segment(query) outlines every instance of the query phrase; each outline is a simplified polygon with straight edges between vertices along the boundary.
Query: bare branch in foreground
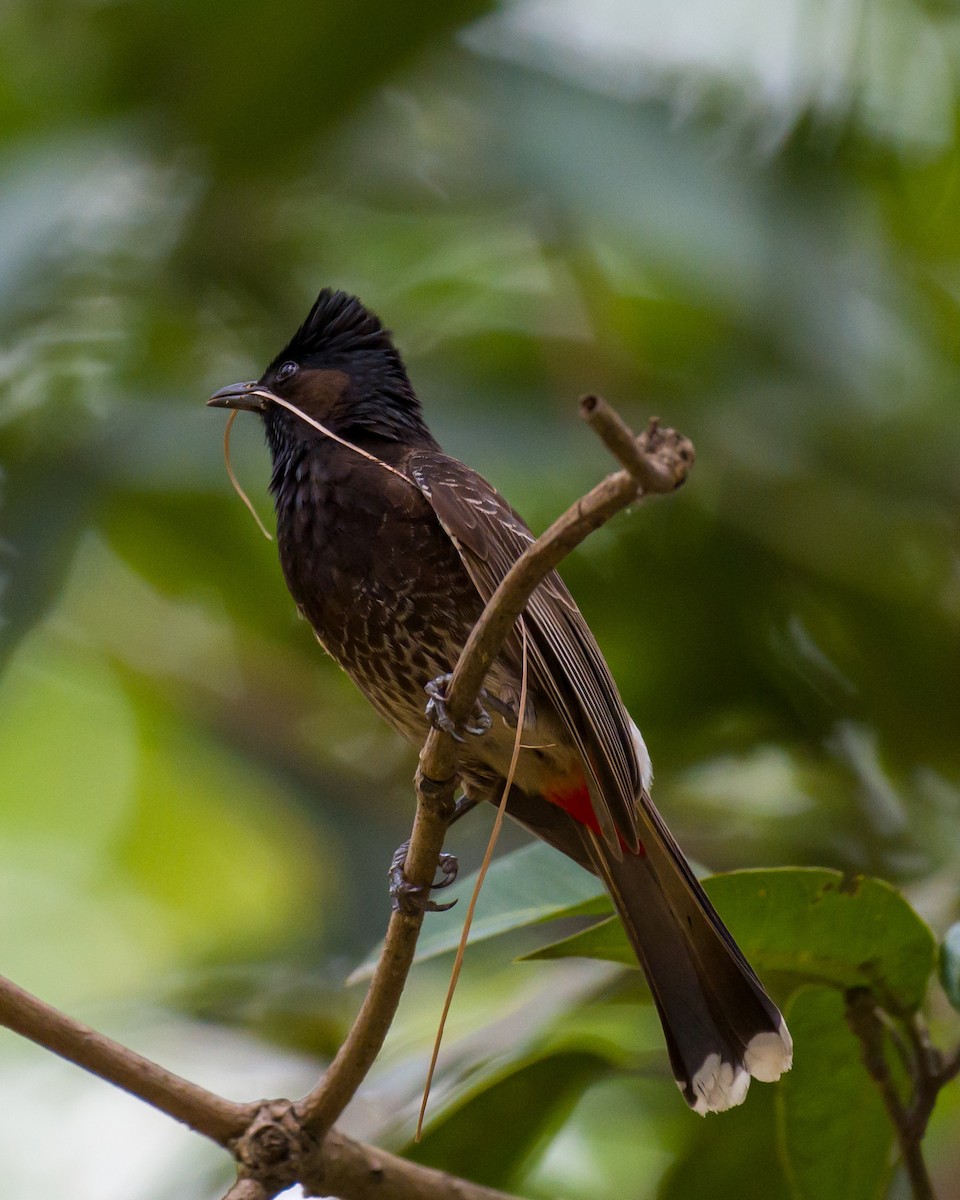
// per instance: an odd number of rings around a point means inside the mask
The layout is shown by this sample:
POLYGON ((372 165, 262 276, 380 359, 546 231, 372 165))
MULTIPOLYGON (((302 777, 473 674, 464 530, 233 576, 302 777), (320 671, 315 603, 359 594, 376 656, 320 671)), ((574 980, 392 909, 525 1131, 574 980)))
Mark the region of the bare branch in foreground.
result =
POLYGON ((265 1104, 235 1150, 242 1174, 224 1200, 270 1200, 281 1191, 298 1181, 310 1195, 335 1196, 342 1200, 518 1200, 506 1193, 470 1182, 438 1170, 405 1160, 391 1153, 350 1138, 337 1129, 331 1129, 320 1142, 301 1126, 294 1106, 283 1100, 265 1104))
POLYGON ((286 1125, 279 1105, 270 1105, 278 1125, 261 1124, 259 1132, 271 1138, 270 1162, 261 1162, 254 1167, 246 1165, 244 1169, 255 1169, 266 1181, 243 1174, 223 1200, 270 1200, 293 1182, 300 1182, 309 1195, 337 1196, 341 1200, 506 1200, 518 1199, 499 1190, 472 1183, 439 1170, 411 1162, 386 1151, 355 1141, 336 1129, 330 1130, 322 1144, 304 1141, 291 1125, 286 1125))
MULTIPOLYGON (((331 1127, 359 1087, 379 1053, 396 1012, 413 959, 422 916, 397 912, 392 915, 378 965, 350 1032, 315 1090, 297 1104, 284 1100, 242 1105, 230 1102, 178 1076, 47 1005, 11 983, 0 979, 0 1023, 136 1096, 232 1151, 241 1173, 225 1200, 268 1200, 298 1181, 312 1193, 350 1200, 514 1200, 505 1193, 471 1183, 352 1140, 331 1127)), ((672 430, 662 430, 655 420, 638 439, 601 399, 585 397, 580 412, 626 469, 612 474, 579 500, 519 557, 490 600, 461 653, 445 697, 448 714, 459 724, 471 710, 488 672, 535 588, 585 537, 621 509, 648 494, 670 492, 683 482, 693 462, 693 445, 672 430)), ((451 735, 432 728, 421 752, 417 778, 417 807, 404 873, 412 885, 431 885, 454 804, 458 750, 451 735)))
POLYGON ((332 1130, 322 1143, 304 1132, 289 1101, 241 1105, 226 1100, 171 1072, 50 1006, 0 976, 0 1024, 119 1087, 230 1150, 239 1161, 242 1174, 224 1200, 268 1200, 298 1181, 318 1194, 335 1195, 343 1200, 445 1200, 517 1200, 509 1195, 403 1159, 332 1130))
POLYGON ((304 1174, 304 1186, 319 1195, 330 1194, 345 1200, 441 1200, 517 1200, 517 1198, 498 1190, 469 1182, 442 1171, 416 1164, 385 1151, 354 1141, 336 1130, 332 1130, 325 1140, 322 1166, 315 1175, 304 1174))
POLYGON ((0 976, 0 1024, 126 1091, 225 1147, 247 1127, 258 1106, 233 1103, 169 1071, 143 1056, 48 1005, 5 978, 0 976))

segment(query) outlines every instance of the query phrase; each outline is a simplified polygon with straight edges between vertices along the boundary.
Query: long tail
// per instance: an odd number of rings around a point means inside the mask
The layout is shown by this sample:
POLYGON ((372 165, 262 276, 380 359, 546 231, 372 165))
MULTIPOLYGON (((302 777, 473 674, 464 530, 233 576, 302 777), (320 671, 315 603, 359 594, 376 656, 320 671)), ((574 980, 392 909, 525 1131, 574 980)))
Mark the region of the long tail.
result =
POLYGON ((651 988, 662 1023, 675 1078, 687 1102, 696 1112, 721 1111, 744 1101, 751 1077, 766 1082, 776 1081, 792 1064, 792 1042, 785 1022, 714 909, 648 796, 640 798, 644 818, 643 853, 626 853, 619 861, 595 832, 579 827, 587 856, 610 893, 651 988))

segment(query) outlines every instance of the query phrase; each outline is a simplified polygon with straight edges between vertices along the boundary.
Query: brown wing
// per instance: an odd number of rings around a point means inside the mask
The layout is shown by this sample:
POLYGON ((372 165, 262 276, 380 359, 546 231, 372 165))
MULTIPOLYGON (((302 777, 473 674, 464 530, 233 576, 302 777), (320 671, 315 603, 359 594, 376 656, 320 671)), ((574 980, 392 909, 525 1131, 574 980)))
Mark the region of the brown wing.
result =
MULTIPOLYGON (((556 571, 550 573, 532 595, 525 614, 531 682, 535 689, 549 698, 584 762, 594 809, 604 837, 619 858, 621 838, 632 849, 638 844, 636 807, 641 781, 628 716, 605 661, 579 609, 556 571)), ((533 535, 519 516, 484 478, 458 461, 436 452, 423 451, 412 454, 407 467, 450 537, 483 601, 488 600, 514 561, 533 542, 533 535)))

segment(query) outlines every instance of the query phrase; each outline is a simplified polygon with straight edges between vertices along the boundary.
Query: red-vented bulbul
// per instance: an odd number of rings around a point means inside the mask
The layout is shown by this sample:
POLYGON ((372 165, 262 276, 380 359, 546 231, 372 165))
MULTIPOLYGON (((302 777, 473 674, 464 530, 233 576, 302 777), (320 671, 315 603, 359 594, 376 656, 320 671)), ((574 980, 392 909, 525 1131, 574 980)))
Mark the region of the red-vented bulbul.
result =
MULTIPOLYGON (((480 475, 442 451, 428 429, 400 356, 379 319, 352 296, 324 289, 300 329, 258 380, 218 390, 210 405, 260 412, 271 452, 280 559, 289 591, 321 642, 385 719, 415 746, 427 736, 424 687, 452 670, 469 632, 504 573, 533 538, 523 520, 480 475), (283 397, 348 443, 334 441, 276 402, 283 397)), ((707 898, 649 796, 651 765, 642 737, 626 711, 600 650, 564 583, 552 572, 533 594, 525 613, 529 679, 519 762, 506 811, 521 824, 598 876, 606 886, 647 977, 662 1022, 674 1075, 687 1102, 698 1112, 721 1111, 744 1100, 751 1077, 773 1082, 791 1065, 792 1043, 784 1021, 707 898)), ((459 765, 466 797, 500 802, 519 717, 521 646, 516 632, 492 667, 484 686, 493 721, 488 731, 464 730, 459 765)))

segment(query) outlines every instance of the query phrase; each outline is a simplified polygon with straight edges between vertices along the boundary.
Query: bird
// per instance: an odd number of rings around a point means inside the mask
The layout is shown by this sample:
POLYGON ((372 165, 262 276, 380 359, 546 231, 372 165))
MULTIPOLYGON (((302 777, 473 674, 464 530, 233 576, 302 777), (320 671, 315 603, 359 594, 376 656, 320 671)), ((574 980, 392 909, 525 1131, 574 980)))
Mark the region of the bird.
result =
MULTIPOLYGON (((399 350, 379 317, 353 295, 325 287, 292 338, 257 380, 229 385, 208 398, 209 406, 259 413, 273 464, 269 487, 275 504, 280 565, 293 600, 321 643, 384 719, 410 743, 421 746, 434 719, 443 722, 442 689, 469 634, 500 580, 534 537, 520 516, 480 474, 443 451, 429 429, 399 350)), ((524 641, 515 629, 487 674, 479 712, 456 731, 464 802, 500 801, 519 723, 523 742, 506 806, 508 815, 603 882, 648 982, 661 1023, 674 1078, 689 1106, 701 1115, 741 1104, 752 1079, 773 1083, 792 1065, 792 1041, 784 1019, 713 907, 651 799, 652 764, 638 727, 629 716, 594 636, 558 573, 552 571, 534 591, 523 616, 524 641), (519 712, 523 654, 529 671, 525 708, 519 712)))

